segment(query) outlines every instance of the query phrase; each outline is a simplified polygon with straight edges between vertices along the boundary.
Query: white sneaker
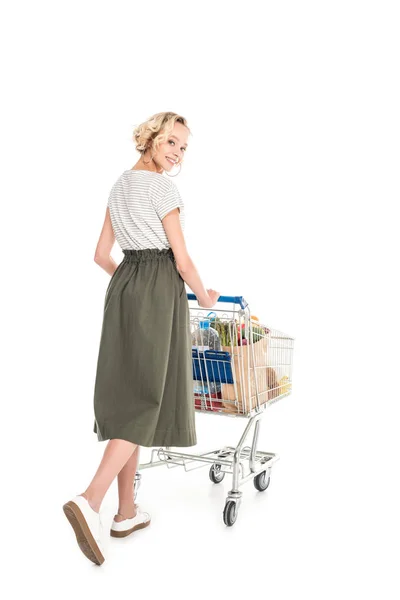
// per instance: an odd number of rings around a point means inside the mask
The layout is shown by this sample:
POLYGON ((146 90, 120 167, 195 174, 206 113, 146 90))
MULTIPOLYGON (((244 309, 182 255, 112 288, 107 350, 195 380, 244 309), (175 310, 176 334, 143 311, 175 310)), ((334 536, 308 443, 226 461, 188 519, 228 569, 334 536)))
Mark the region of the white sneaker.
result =
POLYGON ((113 519, 110 531, 110 535, 113 537, 119 537, 117 538, 125 537, 137 530, 142 529, 150 525, 151 519, 149 513, 142 511, 138 505, 135 505, 137 512, 134 518, 128 518, 118 522, 113 519))
POLYGON ((66 516, 74 530, 78 544, 81 550, 86 557, 97 565, 101 565, 105 559, 101 541, 103 526, 99 513, 94 511, 85 497, 78 495, 70 501, 63 505, 63 510, 66 516))

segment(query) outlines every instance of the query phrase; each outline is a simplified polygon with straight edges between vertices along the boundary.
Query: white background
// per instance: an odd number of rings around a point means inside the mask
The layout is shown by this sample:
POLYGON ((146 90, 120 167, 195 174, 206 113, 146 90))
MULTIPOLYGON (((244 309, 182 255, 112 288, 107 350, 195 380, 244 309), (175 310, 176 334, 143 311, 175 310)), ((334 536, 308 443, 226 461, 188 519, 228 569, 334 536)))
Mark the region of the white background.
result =
MULTIPOLYGON (((1 27, 4 90, 2 95, 3 305, 3 492, 2 497, 3 549, 8 557, 2 584, 12 583, 6 597, 110 598, 122 594, 155 598, 265 597, 272 599, 398 598, 400 590, 395 570, 399 560, 398 426, 399 318, 398 271, 399 135, 399 20, 395 1, 289 2, 80 2, 6 2, 1 27), (262 322, 295 337, 293 394, 269 408, 262 423, 259 448, 280 454, 267 492, 257 493, 251 482, 245 484, 237 523, 229 529, 221 521, 230 479, 216 487, 208 480, 208 468, 188 473, 164 468, 144 470, 139 500, 153 515, 151 527, 124 540, 111 540, 107 561, 98 569, 83 557, 62 511, 62 504, 88 487, 105 448, 93 432, 93 389, 104 297, 109 278, 93 261, 111 187, 122 171, 132 167, 139 158, 131 139, 133 128, 156 112, 170 110, 185 116, 193 133, 181 172, 175 180, 186 205, 186 243, 205 285, 227 295, 243 294, 262 322)), ((243 426, 242 420, 198 415, 198 451, 237 443, 243 426)), ((102 505, 108 527, 118 504, 115 480, 102 505)), ((116 244, 112 254, 118 263, 123 255, 116 244)), ((150 450, 142 449, 142 463, 150 450)))

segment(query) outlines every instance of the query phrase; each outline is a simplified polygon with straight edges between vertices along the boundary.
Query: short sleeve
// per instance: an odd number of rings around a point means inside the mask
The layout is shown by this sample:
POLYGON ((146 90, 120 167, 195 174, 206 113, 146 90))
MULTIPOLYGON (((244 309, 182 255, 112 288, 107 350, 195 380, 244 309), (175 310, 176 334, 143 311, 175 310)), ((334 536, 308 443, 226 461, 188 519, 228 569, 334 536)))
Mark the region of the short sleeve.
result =
POLYGON ((110 191, 107 202, 107 206, 109 209, 111 205, 111 201, 114 195, 114 191, 116 187, 116 183, 114 183, 110 191))
POLYGON ((175 185, 174 186, 171 181, 171 186, 155 203, 155 210, 161 221, 170 211, 178 207, 181 212, 182 200, 178 190, 175 185))

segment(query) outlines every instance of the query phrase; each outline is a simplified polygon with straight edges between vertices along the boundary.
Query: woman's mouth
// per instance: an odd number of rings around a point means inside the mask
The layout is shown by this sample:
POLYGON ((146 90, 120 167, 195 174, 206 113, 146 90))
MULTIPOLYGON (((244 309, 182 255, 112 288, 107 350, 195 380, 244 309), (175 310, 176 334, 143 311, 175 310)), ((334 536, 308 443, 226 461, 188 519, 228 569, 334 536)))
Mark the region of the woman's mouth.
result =
POLYGON ((176 164, 176 162, 168 157, 166 157, 169 162, 174 165, 176 164))

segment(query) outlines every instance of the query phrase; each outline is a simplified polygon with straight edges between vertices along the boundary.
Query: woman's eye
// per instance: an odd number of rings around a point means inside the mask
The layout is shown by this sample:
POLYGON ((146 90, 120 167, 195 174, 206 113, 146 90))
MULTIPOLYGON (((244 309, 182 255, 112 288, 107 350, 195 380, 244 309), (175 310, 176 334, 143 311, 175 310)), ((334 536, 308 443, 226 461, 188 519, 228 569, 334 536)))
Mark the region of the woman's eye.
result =
MULTIPOLYGON (((175 144, 174 140, 169 140, 169 142, 173 142, 171 143, 175 144)), ((184 147, 180 148, 185 151, 186 151, 186 148, 184 147)))

